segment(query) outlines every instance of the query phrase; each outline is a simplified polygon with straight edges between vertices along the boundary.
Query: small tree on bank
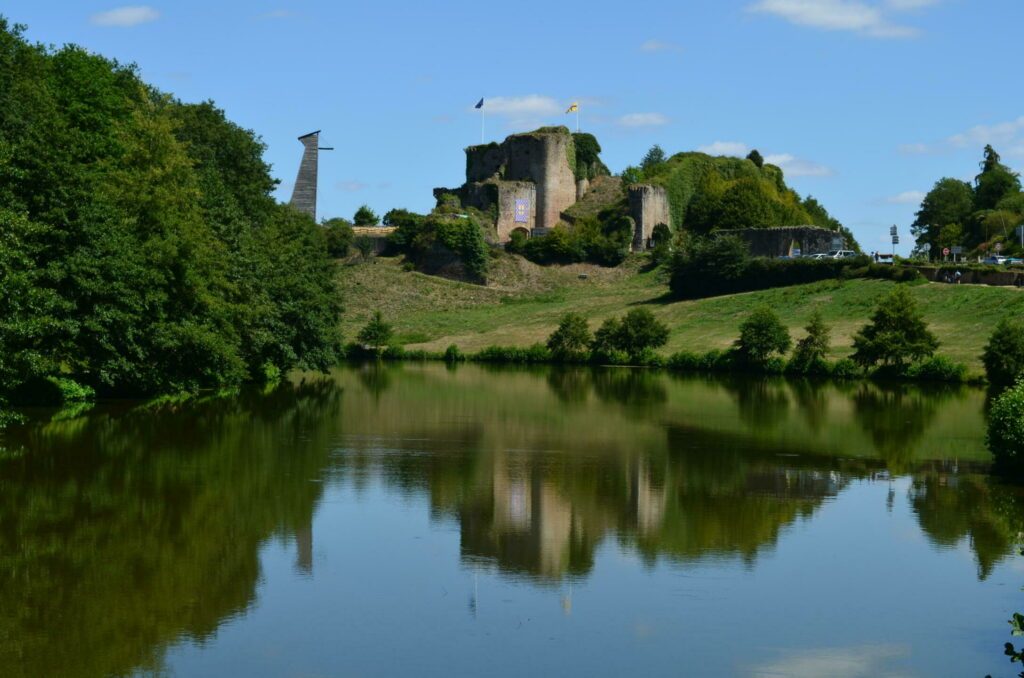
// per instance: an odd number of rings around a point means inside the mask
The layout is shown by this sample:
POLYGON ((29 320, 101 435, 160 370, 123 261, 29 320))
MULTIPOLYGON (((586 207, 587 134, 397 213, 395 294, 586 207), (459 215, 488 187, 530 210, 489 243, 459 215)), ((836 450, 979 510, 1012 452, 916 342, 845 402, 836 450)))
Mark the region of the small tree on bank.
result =
POLYGON ((610 318, 604 321, 595 334, 591 347, 596 355, 608 357, 617 352, 625 353, 632 361, 638 362, 649 352, 664 345, 667 341, 669 333, 668 327, 656 319, 652 312, 646 308, 638 308, 630 311, 621 319, 610 318))
POLYGON ((357 336, 358 342, 364 346, 374 350, 379 357, 390 343, 393 337, 393 330, 392 326, 384 321, 382 314, 378 309, 374 314, 370 321, 361 329, 357 336))
POLYGON ((379 221, 378 215, 367 205, 364 204, 358 208, 354 215, 353 220, 354 225, 359 226, 374 226, 378 225, 379 221))
POLYGON ((646 308, 637 308, 628 312, 621 322, 617 336, 617 343, 619 350, 625 351, 632 359, 640 358, 644 353, 663 346, 667 341, 669 333, 668 327, 656 319, 652 312, 646 308))
POLYGON ((555 359, 561 361, 573 361, 582 359, 592 341, 592 337, 586 319, 578 313, 569 312, 562 316, 558 327, 550 336, 547 342, 547 347, 555 359))
POLYGON ((791 371, 803 374, 822 374, 828 372, 828 366, 826 358, 830 345, 830 329, 824 322, 820 312, 815 310, 806 328, 807 335, 798 341, 788 367, 791 371))
POLYGON ((764 367, 775 354, 784 354, 791 347, 791 340, 788 330, 781 322, 775 313, 765 306, 757 309, 741 324, 739 337, 734 344, 737 355, 746 364, 758 367, 764 367))
POLYGON ((906 288, 898 286, 880 301, 869 323, 859 330, 853 340, 854 354, 850 357, 862 368, 867 369, 880 363, 901 370, 905 364, 922 360, 933 355, 939 344, 935 336, 929 331, 921 313, 906 288))
POLYGON ((1011 385, 1024 374, 1024 321, 1012 319, 1003 319, 997 326, 984 350, 982 358, 990 384, 999 388, 1011 385))

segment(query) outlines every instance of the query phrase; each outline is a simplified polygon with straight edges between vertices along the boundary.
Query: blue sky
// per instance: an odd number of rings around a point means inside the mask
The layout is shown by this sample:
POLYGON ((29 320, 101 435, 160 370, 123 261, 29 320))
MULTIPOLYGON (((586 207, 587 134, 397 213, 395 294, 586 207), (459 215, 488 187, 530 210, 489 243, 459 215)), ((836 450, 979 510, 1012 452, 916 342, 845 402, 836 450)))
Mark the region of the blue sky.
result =
POLYGON ((855 233, 867 250, 888 249, 888 227, 895 222, 904 236, 900 251, 910 250, 909 225, 923 193, 941 176, 974 177, 984 143, 992 142, 1012 168, 1024 170, 1024 94, 1020 86, 1022 0, 693 0, 573 3, 460 1, 176 0, 127 5, 85 0, 7 0, 0 11, 12 21, 27 24, 29 39, 50 44, 73 43, 139 67, 146 80, 186 101, 214 100, 235 121, 261 134, 286 201, 302 154, 298 135, 322 128, 322 143, 338 150, 321 156, 319 216, 350 216, 362 202, 381 212, 395 206, 424 211, 432 207, 432 187, 460 185, 464 169, 463 147, 480 141, 480 120, 472 105, 486 97, 488 140, 544 124, 575 123, 562 113, 571 101, 581 101, 583 130, 597 134, 613 172, 635 163, 654 142, 670 153, 696 149, 744 154, 753 147, 785 169, 788 181, 803 195, 812 194, 855 233))

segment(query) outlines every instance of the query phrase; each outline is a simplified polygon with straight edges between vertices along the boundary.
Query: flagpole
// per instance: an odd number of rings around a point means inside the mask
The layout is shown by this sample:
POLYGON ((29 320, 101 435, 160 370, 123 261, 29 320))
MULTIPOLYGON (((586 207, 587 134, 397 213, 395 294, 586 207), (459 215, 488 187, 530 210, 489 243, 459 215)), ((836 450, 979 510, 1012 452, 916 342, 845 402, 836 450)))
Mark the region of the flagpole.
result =
POLYGON ((577 116, 577 133, 581 132, 580 131, 580 111, 578 105, 576 110, 577 116))
POLYGON ((484 142, 484 131, 485 127, 484 118, 485 114, 484 113, 484 109, 481 105, 481 142, 480 140, 481 146, 484 142))

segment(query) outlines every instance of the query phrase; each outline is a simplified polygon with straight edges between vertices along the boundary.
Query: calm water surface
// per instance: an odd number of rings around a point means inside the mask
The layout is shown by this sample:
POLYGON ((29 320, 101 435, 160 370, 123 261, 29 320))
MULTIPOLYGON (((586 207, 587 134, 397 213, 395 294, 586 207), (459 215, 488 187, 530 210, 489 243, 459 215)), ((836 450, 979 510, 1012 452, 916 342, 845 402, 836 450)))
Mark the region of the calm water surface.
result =
POLYGON ((1020 493, 989 478, 984 438, 984 396, 980 391, 774 381, 686 379, 638 370, 525 371, 428 364, 339 369, 329 377, 306 375, 268 392, 156 409, 122 402, 85 412, 43 413, 0 438, 0 676, 211 676, 572 675, 827 676, 1008 676, 1014 673, 1001 652, 1012 611, 1024 608, 1024 558, 1015 554, 1024 508, 1020 493))

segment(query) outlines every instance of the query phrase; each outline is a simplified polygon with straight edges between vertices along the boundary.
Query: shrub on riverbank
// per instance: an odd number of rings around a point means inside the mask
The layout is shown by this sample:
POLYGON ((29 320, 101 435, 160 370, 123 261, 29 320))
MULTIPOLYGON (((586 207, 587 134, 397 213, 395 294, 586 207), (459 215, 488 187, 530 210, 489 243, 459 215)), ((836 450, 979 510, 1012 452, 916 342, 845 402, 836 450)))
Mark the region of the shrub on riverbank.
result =
POLYGON ((983 352, 982 360, 985 366, 986 374, 991 385, 997 388, 1003 388, 1012 384, 1024 374, 1024 321, 1013 319, 1005 318, 999 322, 983 352))
POLYGON ((1024 378, 994 400, 990 413, 988 431, 988 444, 995 457, 997 466, 1006 471, 1018 474, 1024 469, 1024 378))

